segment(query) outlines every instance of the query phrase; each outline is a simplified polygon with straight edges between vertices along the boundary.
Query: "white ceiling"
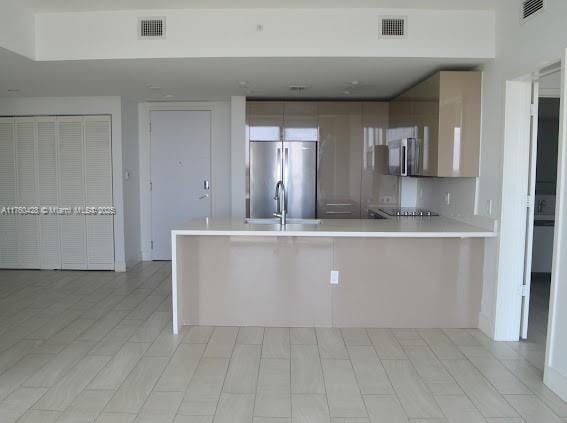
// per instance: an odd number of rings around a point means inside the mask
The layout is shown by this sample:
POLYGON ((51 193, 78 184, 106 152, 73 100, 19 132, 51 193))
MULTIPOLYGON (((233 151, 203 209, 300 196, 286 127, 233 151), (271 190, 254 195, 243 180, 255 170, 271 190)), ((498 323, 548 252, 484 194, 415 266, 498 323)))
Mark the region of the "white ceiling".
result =
POLYGON ((460 10, 493 9, 495 1, 491 0, 18 0, 20 4, 37 12, 85 11, 106 10, 153 9, 220 8, 347 8, 407 8, 460 10))
POLYGON ((39 62, 33 61, 0 48, 0 97, 17 96, 33 97, 38 96, 73 96, 118 95, 139 99, 160 100, 169 94, 173 100, 225 98, 232 95, 245 95, 257 97, 338 98, 388 98, 440 68, 469 68, 480 64, 479 60, 429 59, 340 58, 188 59, 151 59, 39 62), (292 93, 287 86, 291 84, 305 84, 310 88, 301 93, 292 93), (160 90, 150 90, 149 85, 159 86, 160 90), (8 92, 18 88, 19 92, 8 92), (242 87, 240 81, 247 83, 242 87))

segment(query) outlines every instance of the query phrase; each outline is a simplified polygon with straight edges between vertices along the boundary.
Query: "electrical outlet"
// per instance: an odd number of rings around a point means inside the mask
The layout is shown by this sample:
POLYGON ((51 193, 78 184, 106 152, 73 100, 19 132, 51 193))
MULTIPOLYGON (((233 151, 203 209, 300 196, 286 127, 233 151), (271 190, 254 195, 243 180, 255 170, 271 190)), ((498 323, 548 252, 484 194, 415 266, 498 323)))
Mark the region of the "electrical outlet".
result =
POLYGON ((451 201, 451 194, 450 192, 446 192, 445 195, 445 201, 446 205, 450 205, 451 201))
POLYGON ((390 204, 394 203, 394 198, 391 196, 381 196, 379 199, 380 204, 390 204))
POLYGON ((339 283, 339 271, 335 270, 332 270, 330 273, 330 284, 333 285, 338 285, 339 283))

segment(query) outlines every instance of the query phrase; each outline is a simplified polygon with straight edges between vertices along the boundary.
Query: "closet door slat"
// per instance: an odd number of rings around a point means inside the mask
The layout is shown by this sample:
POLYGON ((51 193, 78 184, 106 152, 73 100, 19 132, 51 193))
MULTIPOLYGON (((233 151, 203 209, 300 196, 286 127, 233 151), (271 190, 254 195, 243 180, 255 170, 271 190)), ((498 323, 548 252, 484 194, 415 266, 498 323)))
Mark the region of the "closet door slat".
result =
MULTIPOLYGON (((14 118, 0 118, 0 207, 8 207, 16 205, 16 178, 15 155, 15 143, 14 118)), ((16 216, 5 215, 0 217, 0 268, 15 268, 18 266, 17 245, 16 216)))
MULTIPOLYGON (((16 136, 16 168, 17 206, 32 207, 38 206, 37 167, 36 135, 35 118, 16 118, 15 122, 16 136)), ((36 269, 40 267, 39 241, 39 215, 26 215, 18 214, 16 218, 17 241, 18 245, 18 267, 36 269)))
MULTIPOLYGON (((85 163, 86 205, 90 207, 109 207, 113 205, 112 190, 111 126, 110 116, 90 116, 85 118, 85 163)), ((90 215, 86 217, 87 233, 87 269, 114 269, 114 249, 113 216, 107 215, 90 215)))

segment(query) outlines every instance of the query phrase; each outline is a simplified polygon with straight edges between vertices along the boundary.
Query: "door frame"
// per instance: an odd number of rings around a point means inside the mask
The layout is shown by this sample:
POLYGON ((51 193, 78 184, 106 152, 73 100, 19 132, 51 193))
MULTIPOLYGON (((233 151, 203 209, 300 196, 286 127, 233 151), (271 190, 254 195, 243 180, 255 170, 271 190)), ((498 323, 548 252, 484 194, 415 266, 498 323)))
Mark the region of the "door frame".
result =
POLYGON ((211 217, 223 215, 230 211, 230 192, 226 195, 228 202, 220 198, 226 189, 220 189, 225 185, 229 190, 230 164, 229 127, 229 102, 201 102, 143 102, 138 105, 139 160, 140 210, 141 237, 140 242, 142 261, 152 261, 151 247, 152 219, 150 183, 151 177, 151 166, 150 162, 151 156, 150 117, 151 111, 211 111, 211 162, 210 166, 211 178, 211 217), (216 159, 221 153, 226 155, 226 169, 222 173, 222 164, 216 159), (225 175, 228 181, 223 181, 225 175))
POLYGON ((563 56, 542 66, 534 72, 514 80, 506 80, 502 193, 501 222, 499 244, 498 282, 496 296, 494 328, 493 339, 501 341, 519 341, 522 313, 522 296, 521 289, 524 273, 524 261, 527 253, 525 244, 527 207, 525 207, 528 193, 529 155, 531 134, 530 127, 532 96, 532 84, 556 64, 561 62, 560 127, 558 141, 558 167, 553 258, 548 326, 545 358, 544 383, 563 398, 567 400, 567 377, 561 374, 552 366, 557 339, 556 326, 557 322, 559 284, 563 293, 567 282, 566 273, 561 262, 567 239, 561 239, 566 224, 567 200, 567 110, 565 106, 567 98, 566 69, 566 51, 563 51, 563 56))

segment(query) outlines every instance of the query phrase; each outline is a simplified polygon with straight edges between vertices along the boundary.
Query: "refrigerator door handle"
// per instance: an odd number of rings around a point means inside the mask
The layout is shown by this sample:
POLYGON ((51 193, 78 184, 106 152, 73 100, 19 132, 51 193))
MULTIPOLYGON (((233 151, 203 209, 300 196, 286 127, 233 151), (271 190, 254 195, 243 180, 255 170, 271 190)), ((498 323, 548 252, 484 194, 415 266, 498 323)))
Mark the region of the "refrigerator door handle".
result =
POLYGON ((289 148, 285 147, 287 148, 284 148, 284 155, 283 170, 282 168, 283 175, 282 180, 285 179, 284 182, 287 186, 288 181, 289 165, 289 148))
POLYGON ((401 176, 408 176, 407 169, 408 162, 407 157, 407 144, 404 139, 402 142, 401 149, 401 163, 400 172, 401 176))
POLYGON ((281 151, 282 149, 278 147, 276 151, 276 158, 278 173, 278 178, 279 180, 283 180, 282 165, 282 158, 281 151))
POLYGON ((284 163, 282 171, 283 173, 282 180, 284 180, 285 187, 287 191, 288 195, 286 195, 285 199, 285 203, 284 205, 287 212, 287 204, 289 193, 289 186, 288 182, 289 178, 289 148, 285 147, 287 148, 284 148, 284 163))

